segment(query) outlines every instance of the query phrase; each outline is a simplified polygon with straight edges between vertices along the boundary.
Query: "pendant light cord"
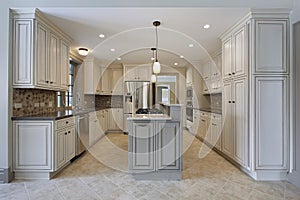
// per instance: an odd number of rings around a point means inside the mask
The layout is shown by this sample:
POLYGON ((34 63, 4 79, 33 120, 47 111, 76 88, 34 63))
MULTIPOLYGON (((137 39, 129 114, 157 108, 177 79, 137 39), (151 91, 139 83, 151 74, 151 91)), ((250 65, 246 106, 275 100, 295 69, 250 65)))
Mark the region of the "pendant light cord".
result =
POLYGON ((157 54, 158 48, 158 30, 156 25, 156 62, 158 62, 158 58, 157 54))

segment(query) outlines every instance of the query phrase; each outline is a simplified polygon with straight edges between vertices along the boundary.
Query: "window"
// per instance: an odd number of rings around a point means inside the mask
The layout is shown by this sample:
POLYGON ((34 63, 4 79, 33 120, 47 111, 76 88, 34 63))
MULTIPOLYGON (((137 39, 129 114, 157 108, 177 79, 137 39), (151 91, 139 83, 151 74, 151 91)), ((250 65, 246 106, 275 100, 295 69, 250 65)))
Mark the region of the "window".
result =
POLYGON ((72 109, 73 103, 74 84, 76 73, 76 68, 78 65, 79 64, 75 62, 71 60, 70 59, 69 72, 69 87, 68 91, 64 92, 57 91, 57 108, 62 109, 72 109))

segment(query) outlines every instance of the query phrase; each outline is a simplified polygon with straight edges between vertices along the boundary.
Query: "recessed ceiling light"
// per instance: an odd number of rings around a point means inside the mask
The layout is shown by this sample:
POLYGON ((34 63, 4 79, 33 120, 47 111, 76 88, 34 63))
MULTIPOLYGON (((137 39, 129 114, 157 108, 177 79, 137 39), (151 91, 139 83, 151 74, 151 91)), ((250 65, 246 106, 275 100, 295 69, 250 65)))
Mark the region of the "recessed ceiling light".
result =
POLYGON ((109 50, 113 52, 116 50, 113 48, 111 49, 109 50))
POLYGON ((188 46, 192 48, 193 46, 194 48, 194 44, 189 44, 188 46))
POLYGON ((205 29, 209 29, 211 27, 209 26, 211 25, 207 24, 202 27, 205 29))
POLYGON ((176 66, 179 64, 176 62, 173 64, 176 66))
POLYGON ((182 56, 181 54, 180 58, 184 58, 183 54, 182 56))
POLYGON ((106 36, 103 34, 99 34, 100 39, 101 38, 104 38, 106 36))
POLYGON ((120 56, 119 58, 118 56, 117 60, 121 60, 120 56))

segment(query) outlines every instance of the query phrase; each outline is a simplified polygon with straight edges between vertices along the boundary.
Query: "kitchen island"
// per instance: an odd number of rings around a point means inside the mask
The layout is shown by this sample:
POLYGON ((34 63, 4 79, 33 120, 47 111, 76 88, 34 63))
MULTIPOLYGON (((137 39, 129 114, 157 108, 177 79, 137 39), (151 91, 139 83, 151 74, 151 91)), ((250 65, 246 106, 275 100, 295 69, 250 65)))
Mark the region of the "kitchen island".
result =
POLYGON ((163 105, 164 114, 137 114, 127 118, 128 132, 128 156, 129 170, 137 180, 181 180, 182 166, 182 105, 177 104, 175 105, 163 105))

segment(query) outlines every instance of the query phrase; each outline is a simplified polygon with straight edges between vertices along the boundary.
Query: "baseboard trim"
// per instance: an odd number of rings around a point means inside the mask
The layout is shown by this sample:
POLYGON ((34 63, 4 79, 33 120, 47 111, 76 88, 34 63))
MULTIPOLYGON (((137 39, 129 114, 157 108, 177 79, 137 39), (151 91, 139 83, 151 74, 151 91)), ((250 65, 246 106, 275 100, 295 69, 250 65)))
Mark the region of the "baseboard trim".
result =
POLYGON ((0 183, 9 183, 13 178, 13 174, 10 169, 11 168, 5 168, 7 169, 3 168, 0 168, 0 183))

